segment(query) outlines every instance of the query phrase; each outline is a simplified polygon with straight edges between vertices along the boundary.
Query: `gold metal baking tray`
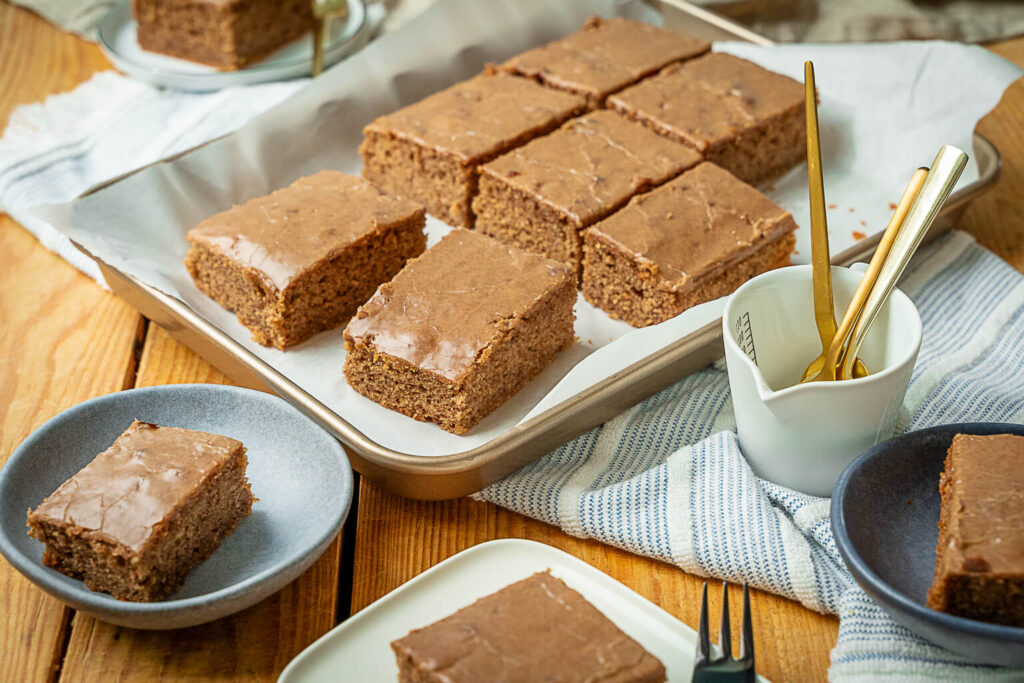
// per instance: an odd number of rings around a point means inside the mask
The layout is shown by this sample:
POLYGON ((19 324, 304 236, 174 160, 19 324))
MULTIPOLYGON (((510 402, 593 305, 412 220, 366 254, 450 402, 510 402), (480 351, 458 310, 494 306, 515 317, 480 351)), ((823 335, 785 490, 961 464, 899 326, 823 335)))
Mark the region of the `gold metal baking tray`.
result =
MULTIPOLYGON (((355 469, 392 492, 417 499, 446 499, 470 494, 505 476, 671 384, 706 366, 723 355, 720 318, 696 331, 482 445, 460 453, 441 456, 415 456, 382 447, 288 379, 196 313, 184 303, 96 259, 111 290, 234 380, 265 385, 335 435, 345 446, 355 469)), ((771 42, 730 21, 679 0, 663 0, 659 3, 669 26, 704 38, 741 40, 770 46, 771 42)), ((979 168, 979 179, 953 194, 932 228, 930 239, 954 227, 967 204, 995 184, 1002 165, 997 149, 984 137, 974 134, 974 156, 979 168)), ((880 233, 862 240, 833 259, 836 265, 846 265, 869 257, 881 237, 880 233)))

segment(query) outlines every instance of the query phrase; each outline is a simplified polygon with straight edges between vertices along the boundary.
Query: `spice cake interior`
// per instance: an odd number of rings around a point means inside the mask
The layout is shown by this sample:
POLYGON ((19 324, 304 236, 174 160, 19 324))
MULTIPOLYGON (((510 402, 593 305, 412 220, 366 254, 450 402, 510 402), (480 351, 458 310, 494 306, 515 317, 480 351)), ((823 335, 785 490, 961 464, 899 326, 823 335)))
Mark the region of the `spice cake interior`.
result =
POLYGON ((137 38, 142 49, 210 65, 222 70, 237 70, 257 61, 312 29, 314 24, 312 5, 308 0, 133 0, 133 14, 137 21, 137 38))
POLYGON ((426 243, 423 208, 412 202, 390 197, 361 178, 325 170, 264 197, 256 198, 205 220, 186 235, 191 247, 184 262, 198 288, 240 319, 258 343, 283 349, 304 341, 318 333, 344 324, 381 284, 397 273, 408 259, 422 252, 426 243))
POLYGON ((349 384, 357 391, 386 407, 422 421, 432 421, 452 433, 462 434, 511 397, 572 343, 576 291, 571 269, 561 263, 511 247, 476 232, 456 229, 386 284, 361 309, 345 329, 346 355, 344 371, 349 384))
POLYGON ((939 611, 987 622, 1024 627, 1024 507, 1024 437, 1008 434, 985 436, 957 434, 949 447, 940 481, 941 504, 934 580, 928 594, 928 606, 939 611))
POLYGON ((247 456, 243 444, 227 437, 135 421, 110 447, 60 487, 28 515, 29 534, 45 543, 43 563, 71 577, 83 580, 91 590, 106 592, 125 601, 158 601, 177 591, 191 570, 206 559, 250 512, 254 500, 246 476, 247 456))

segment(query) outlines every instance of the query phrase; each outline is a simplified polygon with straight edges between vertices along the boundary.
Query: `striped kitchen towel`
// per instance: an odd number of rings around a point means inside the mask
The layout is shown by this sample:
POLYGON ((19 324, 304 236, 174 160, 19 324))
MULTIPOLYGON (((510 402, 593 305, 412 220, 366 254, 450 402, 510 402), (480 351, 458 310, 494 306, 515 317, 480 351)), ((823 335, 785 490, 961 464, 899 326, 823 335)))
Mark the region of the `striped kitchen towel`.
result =
MULTIPOLYGON (((736 437, 724 361, 685 379, 483 491, 477 497, 555 525, 573 535, 592 538, 674 564, 688 572, 752 585, 794 599, 811 609, 840 616, 839 638, 831 656, 831 681, 875 680, 1023 680, 1024 672, 976 665, 926 642, 891 620, 855 583, 840 558, 831 533, 828 499, 807 496, 755 477, 743 458, 736 437)), ((958 231, 921 251, 900 285, 916 301, 924 324, 924 341, 905 401, 899 427, 901 431, 964 421, 1023 422, 1024 414, 1024 276, 958 231)))

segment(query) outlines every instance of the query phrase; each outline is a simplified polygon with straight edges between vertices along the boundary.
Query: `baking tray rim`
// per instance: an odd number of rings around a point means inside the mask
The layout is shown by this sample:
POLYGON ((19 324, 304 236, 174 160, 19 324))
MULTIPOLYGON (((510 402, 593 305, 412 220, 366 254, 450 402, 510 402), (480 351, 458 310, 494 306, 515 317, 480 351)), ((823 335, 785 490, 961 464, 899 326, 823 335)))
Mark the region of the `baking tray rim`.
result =
MULTIPOLYGON (((350 423, 179 300, 107 264, 75 242, 77 248, 98 263, 110 289, 206 359, 212 355, 234 365, 234 372, 226 371, 231 378, 257 379, 337 437, 348 449, 355 468, 398 494, 420 499, 445 499, 470 494, 505 476, 722 356, 722 334, 720 317, 685 336, 474 448, 446 455, 416 455, 387 448, 370 439, 350 423), (417 481, 403 479, 412 475, 417 481)), ((973 133, 980 178, 953 193, 943 208, 929 240, 950 230, 950 216, 958 216, 968 203, 992 187, 1000 175, 1002 161, 997 147, 978 132, 973 133)), ((736 39, 770 46, 772 42, 728 20, 679 0, 661 0, 663 4, 686 13, 688 21, 709 24, 711 29, 731 33, 736 39)), ((847 265, 870 256, 882 235, 881 230, 833 257, 834 265, 847 265)), ((79 196, 79 200, 153 165, 172 161, 214 141, 210 140, 196 147, 165 158, 94 186, 79 196)))

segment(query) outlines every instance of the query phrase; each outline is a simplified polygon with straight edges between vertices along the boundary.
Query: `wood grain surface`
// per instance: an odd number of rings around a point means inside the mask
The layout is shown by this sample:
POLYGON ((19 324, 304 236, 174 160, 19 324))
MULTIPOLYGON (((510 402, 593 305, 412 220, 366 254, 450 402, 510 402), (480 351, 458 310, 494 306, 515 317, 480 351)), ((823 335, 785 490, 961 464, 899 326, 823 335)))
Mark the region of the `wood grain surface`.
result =
MULTIPOLYGON (((218 679, 272 681, 291 657, 337 622, 350 598, 353 613, 452 554, 486 540, 513 537, 542 541, 580 557, 695 627, 701 580, 673 567, 591 541, 571 537, 553 527, 472 499, 428 503, 397 498, 362 480, 357 507, 353 509, 354 547, 344 554, 339 541, 300 579, 265 601, 237 615, 204 626, 172 632, 144 632, 110 626, 72 612, 43 594, 0 559, 0 681, 77 681, 218 679)), ((0 463, 40 423, 81 400, 133 386, 186 382, 230 383, 223 375, 49 252, 7 216, 0 218, 0 463)), ((5 123, 12 108, 71 88, 108 64, 94 45, 63 33, 28 12, 0 2, 0 127, 5 123)), ((962 226, 988 247, 1024 271, 1024 82, 1017 82, 978 128, 1003 151, 1003 175, 996 189, 970 205, 962 226)), ((838 622, 769 593, 753 592, 759 671, 775 681, 824 680, 838 622)), ((993 51, 1024 65, 1024 38, 993 46, 993 51)), ((738 593, 733 593, 733 619, 738 619, 738 593)), ((720 597, 712 590, 712 612, 717 613, 720 597)))

